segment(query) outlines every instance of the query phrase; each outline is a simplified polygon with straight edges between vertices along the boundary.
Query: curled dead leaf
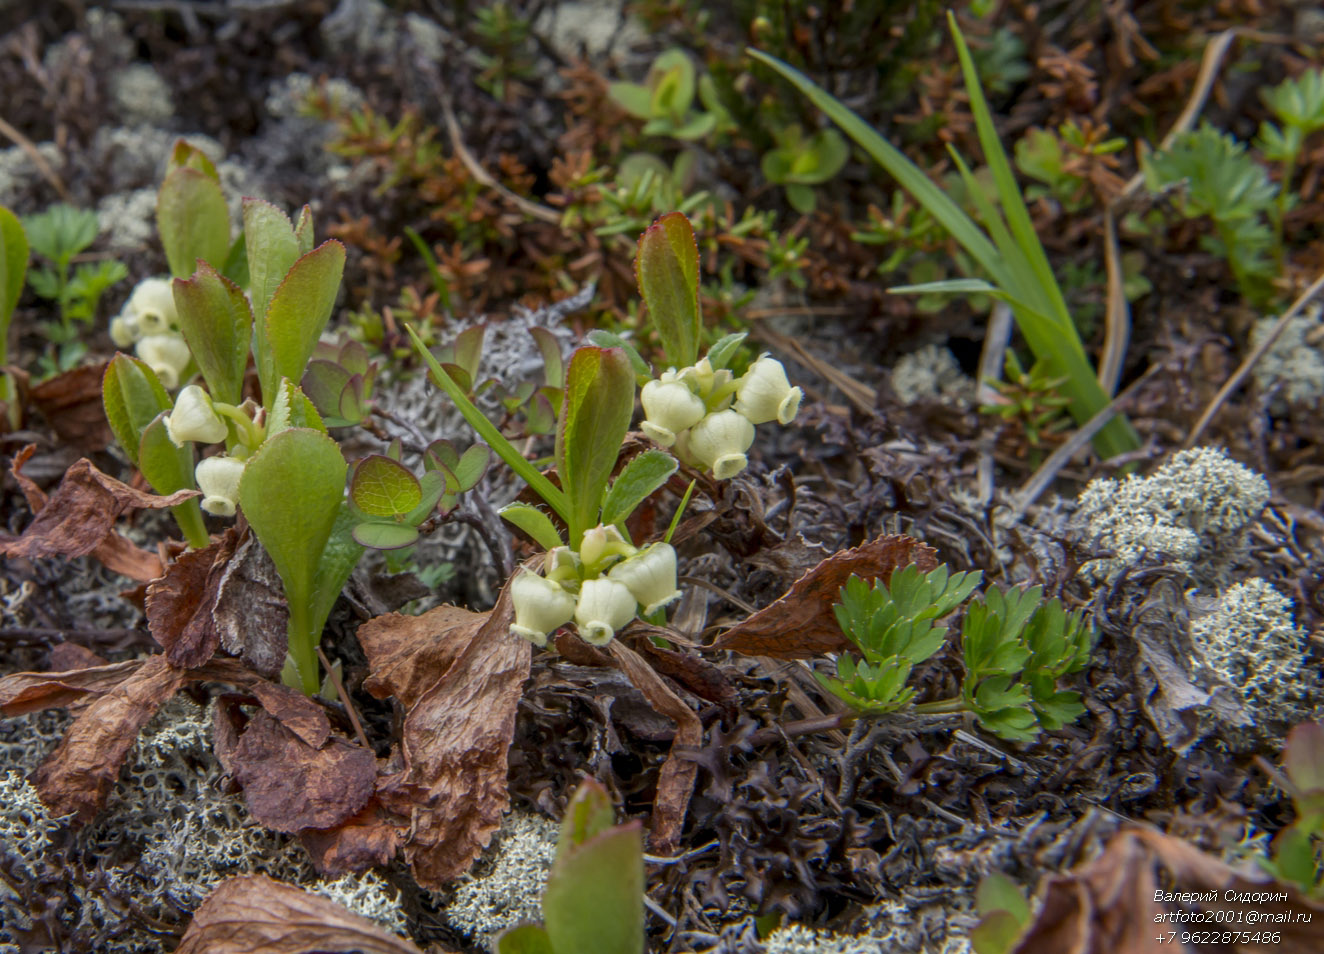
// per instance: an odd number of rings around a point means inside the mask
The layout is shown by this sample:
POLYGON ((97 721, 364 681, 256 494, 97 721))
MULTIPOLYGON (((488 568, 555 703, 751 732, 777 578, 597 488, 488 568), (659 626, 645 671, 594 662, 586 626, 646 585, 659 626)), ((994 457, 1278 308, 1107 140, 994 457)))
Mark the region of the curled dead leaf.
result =
POLYGON ((786 659, 810 658, 827 653, 843 651, 851 645, 842 633, 832 610, 841 589, 852 574, 866 580, 889 579, 895 569, 912 563, 925 573, 938 565, 936 551, 913 538, 903 535, 885 535, 858 547, 835 553, 801 576, 782 597, 724 633, 714 643, 711 648, 786 659))
MULTIPOLYGON (((381 954, 423 954, 418 947, 323 897, 257 874, 235 878, 222 883, 198 908, 175 954, 304 954, 310 952, 381 954)), ((453 954, 435 944, 432 949, 439 954, 453 954)))
POLYGON ((217 541, 205 548, 186 552, 167 568, 162 576, 147 587, 145 603, 148 626, 152 635, 161 646, 172 665, 183 667, 200 666, 212 657, 220 643, 220 634, 214 619, 214 611, 221 577, 237 545, 237 533, 232 527, 217 541))
POLYGON ((29 395, 32 404, 37 407, 63 443, 77 449, 78 453, 94 453, 106 449, 114 439, 104 411, 102 388, 107 362, 79 366, 50 378, 31 388, 29 395))
POLYGON ((384 807, 412 821, 403 848, 419 884, 433 888, 465 872, 490 840, 508 803, 507 758, 514 732, 517 703, 530 670, 531 645, 509 631, 513 615, 507 586, 491 612, 475 613, 444 606, 415 618, 391 614, 361 626, 359 636, 376 679, 374 694, 398 693, 407 710, 401 745, 403 769, 381 780, 377 793, 384 807))
POLYGON ((308 829, 300 832, 300 838, 318 872, 326 877, 337 877, 348 872, 357 872, 388 864, 395 856, 405 837, 408 821, 387 811, 375 797, 355 815, 336 827, 324 830, 308 829))

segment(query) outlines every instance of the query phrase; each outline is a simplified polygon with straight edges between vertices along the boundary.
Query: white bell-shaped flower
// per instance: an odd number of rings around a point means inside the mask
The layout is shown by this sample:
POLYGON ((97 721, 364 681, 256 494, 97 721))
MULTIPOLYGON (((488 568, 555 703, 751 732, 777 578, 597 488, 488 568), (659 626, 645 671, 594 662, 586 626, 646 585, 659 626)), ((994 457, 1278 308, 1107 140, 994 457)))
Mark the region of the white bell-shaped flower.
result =
POLYGON ((687 444, 688 453, 705 467, 711 470, 718 480, 730 479, 740 473, 747 465, 746 453, 753 442, 755 430, 749 419, 732 409, 712 413, 690 429, 687 444))
POLYGON ((777 420, 784 425, 789 425, 796 416, 803 394, 800 387, 791 387, 782 363, 765 354, 752 364, 741 380, 734 409, 757 425, 777 420))
POLYGON ((526 570, 521 572, 511 584, 511 597, 515 615, 511 631, 541 647, 546 645, 548 634, 571 620, 575 611, 576 599, 559 584, 526 570))
POLYGON ((227 426, 214 409, 209 395, 198 385, 189 385, 180 391, 171 414, 165 416, 164 423, 170 440, 178 447, 183 447, 185 442, 192 441, 206 444, 217 443, 226 439, 227 426))
POLYGON ((640 425, 644 433, 661 446, 669 447, 676 441, 676 435, 700 421, 706 412, 704 402, 685 384, 676 380, 669 381, 653 380, 645 384, 641 392, 641 401, 647 418, 640 425))
POLYGON ((616 631, 628 624, 636 616, 637 604, 636 598, 625 584, 608 578, 600 578, 585 581, 582 585, 573 616, 581 637, 591 645, 602 646, 610 642, 616 631))
MULTIPOLYGON (((583 565, 592 568, 602 567, 614 557, 631 554, 634 548, 625 540, 616 527, 599 525, 584 532, 579 551, 579 556, 583 565)), ((589 572, 599 572, 596 568, 589 572)))
POLYGON ((175 334, 153 334, 142 338, 138 343, 136 350, 137 354, 157 375, 164 387, 172 390, 180 384, 182 376, 191 359, 191 351, 182 336, 175 334))
POLYGON ((204 495, 201 504, 202 509, 216 516, 233 516, 236 511, 240 483, 246 463, 236 458, 225 456, 214 456, 202 460, 195 469, 196 483, 204 495))
POLYGON ((142 335, 136 315, 125 313, 112 318, 109 331, 112 341, 117 348, 125 349, 136 343, 142 335))
POLYGON ((732 379, 732 372, 727 369, 715 370, 709 359, 705 356, 695 364, 678 372, 677 379, 688 382, 701 395, 710 395, 712 391, 725 385, 732 379))
POLYGON ((148 278, 137 285, 125 306, 124 311, 135 315, 143 335, 163 334, 169 331, 177 325, 178 321, 177 309, 174 301, 172 283, 170 279, 148 278))
POLYGON ((644 614, 649 615, 677 599, 681 594, 677 587, 677 557, 674 549, 668 543, 658 542, 644 549, 613 567, 609 572, 609 578, 626 586, 638 602, 644 606, 644 614))

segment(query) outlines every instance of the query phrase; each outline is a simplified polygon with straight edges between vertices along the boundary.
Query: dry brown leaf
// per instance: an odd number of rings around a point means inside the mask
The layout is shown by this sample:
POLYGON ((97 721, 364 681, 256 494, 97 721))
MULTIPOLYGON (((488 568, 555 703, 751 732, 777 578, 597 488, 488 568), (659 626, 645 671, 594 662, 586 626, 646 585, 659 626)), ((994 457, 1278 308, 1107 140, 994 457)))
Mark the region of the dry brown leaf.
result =
MULTIPOLYGON (((738 693, 722 670, 707 660, 695 654, 662 648, 650 639, 639 640, 636 644, 639 651, 656 671, 675 680, 697 697, 722 706, 733 713, 739 701, 738 693)), ((665 639, 675 637, 668 630, 639 622, 635 624, 631 631, 637 630, 646 635, 665 639)))
POLYGON ((677 729, 671 750, 660 772, 654 803, 650 845, 658 854, 671 854, 677 850, 698 770, 698 762, 679 756, 678 747, 697 749, 702 745, 703 728, 698 716, 670 688, 645 660, 619 640, 614 640, 607 646, 614 660, 657 711, 676 722, 677 729))
POLYGON ((102 386, 107 363, 103 362, 97 365, 80 366, 45 381, 30 389, 30 401, 37 407, 63 443, 74 448, 80 453, 94 453, 106 449, 114 439, 105 414, 102 396, 102 386))
MULTIPOLYGON (((1217 902, 1195 904, 1196 908, 1243 913, 1251 909, 1260 918, 1285 916, 1282 922, 1261 923, 1247 931, 1247 938, 1260 931, 1280 932, 1281 940, 1271 948, 1284 954, 1313 954, 1324 949, 1324 907, 1305 900, 1295 889, 1274 883, 1267 875, 1249 876, 1179 839, 1151 829, 1127 829, 1116 834, 1099 857, 1069 873, 1050 878, 1032 923, 1012 949, 1015 954, 1160 954, 1176 949, 1168 940, 1167 931, 1192 929, 1189 922, 1168 924, 1161 917, 1178 906, 1155 900, 1159 868, 1170 873, 1172 886, 1165 880, 1163 890, 1212 893, 1217 902), (1225 899, 1227 892, 1284 892, 1287 900, 1243 902, 1225 899), (1303 922, 1296 917, 1307 913, 1314 916, 1303 922)), ((1247 954, 1267 949, 1260 943, 1242 943, 1239 935, 1226 949, 1247 954)))
MULTIPOLYGON (((309 893, 260 875, 233 878, 221 884, 198 908, 175 954, 304 954, 308 952, 362 952, 366 954, 424 954, 418 947, 323 897, 309 893)), ((454 954, 440 946, 432 945, 433 954, 454 954)))
POLYGON ((334 735, 321 747, 315 749, 265 710, 258 710, 237 738, 217 734, 217 756, 241 786, 252 817, 270 829, 291 834, 307 828, 324 829, 339 825, 357 814, 372 796, 376 781, 376 756, 370 751, 334 735))
POLYGON ((925 573, 937 566, 936 552, 913 538, 902 535, 885 535, 858 547, 835 553, 806 573, 780 598, 721 635, 713 644, 712 649, 733 651, 748 655, 762 655, 785 659, 810 658, 827 653, 843 651, 851 646, 836 621, 832 609, 849 577, 855 575, 867 581, 889 578, 896 568, 912 563, 925 573))
POLYGON ((62 642, 52 647, 49 658, 52 671, 65 672, 96 668, 108 665, 107 660, 89 648, 76 643, 62 642))
POLYGON ((177 692, 187 679, 185 671, 170 666, 162 655, 146 657, 130 675, 90 704, 68 728, 61 743, 36 771, 33 784, 54 818, 74 813, 82 821, 90 821, 102 806, 119 773, 121 764, 136 741, 139 732, 161 706, 177 692))
POLYGON ((416 704, 418 700, 454 662, 467 644, 461 640, 438 638, 453 629, 462 628, 485 617, 451 605, 442 605, 418 616, 410 616, 394 613, 378 616, 362 624, 357 631, 357 636, 367 655, 371 674, 364 682, 364 689, 380 700, 393 695, 407 709, 416 704))
POLYGON ((111 691, 137 672, 146 659, 134 659, 95 667, 55 672, 23 672, 10 674, 0 679, 0 714, 11 717, 52 708, 68 708, 86 700, 88 696, 99 696, 111 691))
MULTIPOLYGON (((0 536, 0 556, 33 558, 58 556, 75 557, 92 554, 113 530, 116 519, 125 511, 131 509, 158 509, 173 506, 200 494, 195 490, 182 490, 168 496, 159 496, 137 490, 100 472, 85 457, 71 465, 55 491, 19 537, 0 536)), ((13 462, 16 470, 26 458, 21 455, 13 462)))
POLYGON ((497 828, 508 802, 507 757, 514 732, 517 703, 530 670, 531 644, 509 632, 513 616, 507 585, 492 612, 480 614, 444 607, 414 619, 391 615, 368 631, 365 646, 372 669, 383 660, 390 671, 376 691, 393 686, 416 701, 407 710, 401 745, 404 769, 382 780, 378 794, 385 807, 412 820, 404 850, 419 884, 432 889, 467 871, 497 828), (391 644, 392 627, 399 627, 401 639, 416 649, 411 656, 383 655, 391 644))
POLYGON ((163 576, 147 587, 145 603, 149 630, 172 664, 181 667, 197 667, 211 659, 220 643, 220 634, 214 619, 214 611, 221 577, 237 547, 237 532, 231 527, 220 539, 204 549, 186 552, 167 568, 163 576))
POLYGON ((403 843, 408 821, 389 813, 375 797, 354 816, 335 828, 325 830, 309 829, 300 833, 300 838, 318 872, 325 877, 337 877, 349 872, 358 872, 390 863, 403 843))

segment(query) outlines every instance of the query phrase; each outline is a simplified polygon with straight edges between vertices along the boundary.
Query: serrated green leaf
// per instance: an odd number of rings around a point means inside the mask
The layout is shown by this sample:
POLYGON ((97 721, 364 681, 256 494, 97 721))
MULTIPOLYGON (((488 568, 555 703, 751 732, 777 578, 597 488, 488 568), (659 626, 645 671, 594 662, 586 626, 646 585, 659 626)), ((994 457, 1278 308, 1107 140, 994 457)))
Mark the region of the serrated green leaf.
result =
POLYGON ((142 432, 159 415, 173 409, 173 401, 155 373, 141 360, 119 353, 108 364, 103 378, 102 397, 107 420, 117 440, 133 461, 137 462, 142 432))
POLYGON ((512 503, 498 511, 501 517, 523 531, 546 550, 550 550, 565 544, 549 516, 531 505, 520 503, 512 503))
POLYGON ((315 242, 311 208, 306 203, 301 209, 294 230, 295 237, 300 256, 306 254, 314 248, 315 242))
POLYGON ((610 830, 614 824, 615 812, 610 796, 602 785, 591 777, 586 777, 576 790, 568 804, 560 826, 556 856, 558 861, 572 852, 585 842, 597 835, 610 830))
POLYGON ((242 386, 252 339, 252 314, 248 301, 240 287, 222 276, 211 264, 203 261, 191 278, 175 280, 174 293, 181 331, 207 383, 213 399, 236 405, 242 400, 242 386))
POLYGON ((167 160, 167 173, 180 168, 190 169, 199 172, 215 181, 219 182, 219 174, 214 164, 206 154, 183 138, 175 140, 167 160))
POLYGON ((626 519, 645 499, 662 486, 677 469, 677 460, 661 450, 647 450, 631 459, 611 485, 602 508, 602 523, 608 525, 617 524, 626 519))
POLYGON ((632 368, 637 376, 651 377, 650 368, 632 344, 617 334, 600 329, 596 329, 588 334, 588 340, 599 347, 610 348, 621 348, 626 354, 630 361, 632 368))
POLYGON ((353 504, 366 514, 377 517, 392 517, 407 514, 422 502, 422 488, 417 478, 403 465, 383 455, 371 455, 355 463, 350 479, 349 494, 353 504))
POLYGON ((668 361, 680 368, 696 362, 700 328, 700 317, 698 299, 698 250, 692 227, 685 215, 675 212, 661 217, 650 226, 639 239, 635 265, 638 288, 647 308, 649 318, 658 334, 668 361))
POLYGON ((156 214, 158 228, 172 275, 180 279, 192 274, 199 259, 221 268, 227 260, 230 244, 230 223, 227 205, 219 184, 211 175, 190 166, 178 166, 167 173, 159 192, 156 214))
POLYGON ((301 390, 287 379, 282 379, 277 390, 276 398, 267 420, 266 431, 268 436, 290 428, 310 428, 325 433, 327 429, 315 406, 301 390))
POLYGON ((250 281, 249 286, 255 324, 258 336, 256 349, 259 354, 265 349, 265 325, 263 320, 272 296, 300 255, 299 244, 288 216, 273 204, 259 199, 245 198, 243 202, 243 214, 245 249, 250 281))
POLYGON ((284 377, 295 381, 300 380, 334 306, 344 268, 345 248, 339 241, 330 240, 297 260, 273 293, 265 318, 266 353, 258 355, 264 402, 269 406, 275 385, 284 377))
POLYGON ((363 547, 380 550, 394 550, 413 545, 419 539, 420 533, 414 526, 404 523, 365 521, 355 525, 352 531, 353 539, 363 547))
POLYGON ((570 361, 556 441, 557 470, 570 509, 569 528, 570 546, 577 548, 584 532, 597 524, 604 494, 633 415, 635 379, 627 357, 621 350, 586 346, 576 350, 570 361))
POLYGON ((748 332, 740 332, 727 335, 717 341, 708 351, 707 357, 714 370, 725 369, 747 336, 748 332))

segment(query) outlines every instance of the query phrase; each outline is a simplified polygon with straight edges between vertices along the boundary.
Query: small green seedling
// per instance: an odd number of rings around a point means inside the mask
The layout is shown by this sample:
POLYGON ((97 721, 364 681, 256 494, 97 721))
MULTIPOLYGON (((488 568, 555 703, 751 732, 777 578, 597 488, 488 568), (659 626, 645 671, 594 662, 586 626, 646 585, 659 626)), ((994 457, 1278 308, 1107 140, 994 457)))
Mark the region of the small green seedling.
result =
POLYGON ((1042 587, 1005 590, 994 587, 967 609, 962 629, 964 676, 961 696, 913 705, 915 691, 906 684, 914 666, 932 657, 943 644, 947 629, 934 625, 968 597, 980 580, 979 572, 950 574, 944 564, 924 575, 912 565, 896 570, 887 585, 876 580, 872 588, 854 576, 841 591, 841 602, 834 607, 840 626, 863 658, 858 662, 847 653, 838 657, 836 677, 815 674, 823 686, 862 714, 881 715, 909 707, 916 713, 971 712, 985 729, 1005 739, 1023 741, 1034 738, 1041 728, 1053 730, 1074 721, 1085 710, 1078 692, 1057 689, 1058 680, 1085 667, 1094 637, 1081 612, 1067 614, 1058 600, 1042 601, 1042 587))
POLYGON ((613 805, 599 782, 587 777, 570 801, 561 828, 556 855, 542 900, 543 924, 522 924, 501 933, 493 943, 493 954, 643 954, 644 948, 644 867, 642 829, 638 820, 615 826, 613 805))
POLYGON ((764 154, 761 164, 763 175, 770 182, 783 186, 792 207, 803 214, 810 214, 817 204, 813 187, 828 181, 840 172, 849 157, 849 148, 844 138, 834 129, 823 129, 806 138, 800 126, 792 123, 776 132, 777 147, 764 154))
POLYGON ((661 53, 651 66, 645 85, 626 82, 611 83, 609 87, 609 96, 629 114, 646 122, 643 131, 645 135, 669 137, 680 140, 699 140, 714 131, 725 112, 717 98, 711 79, 705 75, 696 85, 696 72, 688 54, 678 48, 661 53), (707 111, 697 112, 692 110, 696 89, 707 111))
POLYGON ((25 283, 29 257, 29 247, 25 232, 19 220, 8 208, 0 206, 0 429, 9 430, 17 429, 21 422, 21 413, 15 381, 9 372, 1 369, 8 365, 9 330, 13 314, 25 283))
POLYGON ((1103 139, 1093 136, 1070 119, 1055 131, 1033 127, 1015 146, 1015 163, 1022 173, 1044 184, 1026 189, 1026 197, 1032 200, 1049 195, 1071 213, 1087 209, 1093 200, 1089 185, 1077 157, 1087 157, 1098 160, 1115 154, 1126 148, 1126 139, 1122 137, 1103 139))
POLYGON ((356 522, 351 531, 354 540, 364 547, 381 550, 398 550, 414 545, 420 536, 419 525, 439 510, 443 516, 456 508, 460 495, 473 489, 481 479, 490 461, 490 450, 481 444, 472 446, 460 455, 448 441, 436 441, 427 448, 424 455, 425 470, 421 480, 400 462, 397 448, 385 455, 371 455, 356 462, 350 472, 349 499, 356 522))
POLYGON ((73 368, 87 351, 82 327, 92 322, 102 295, 113 285, 128 276, 127 268, 117 260, 78 264, 71 272, 74 257, 86 250, 97 238, 99 222, 95 212, 59 203, 43 213, 27 217, 23 224, 32 252, 48 260, 50 267, 32 269, 27 281, 35 294, 56 302, 59 320, 39 322, 38 327, 53 348, 39 359, 42 374, 48 376, 73 368))
POLYGON ((1049 375, 1043 362, 1038 360, 1029 371, 1025 370, 1009 348, 1004 361, 1004 378, 1000 381, 988 381, 998 394, 998 401, 980 406, 981 412, 998 416, 1007 421, 1016 422, 1031 447, 1038 448, 1045 438, 1064 430, 1070 425, 1065 411, 1070 401, 1060 393, 1066 379, 1049 375))
MULTIPOLYGON (((956 46, 980 141, 996 187, 998 205, 984 194, 965 161, 953 151, 952 158, 983 221, 983 229, 904 155, 855 114, 793 67, 753 49, 749 54, 790 81, 907 190, 957 240, 988 279, 971 278, 890 289, 896 293, 986 294, 1010 304, 1019 328, 1036 356, 1048 363, 1052 375, 1067 378, 1064 388, 1073 418, 1082 426, 1109 404, 1109 397, 1097 380, 1042 245, 1038 237, 1000 141, 969 50, 952 14, 949 23, 956 46)), ((1139 448, 1139 438, 1124 417, 1115 416, 1095 434, 1094 446, 1101 456, 1108 457, 1139 448)))
POLYGON ((309 361, 301 383, 302 389, 313 403, 328 427, 343 427, 359 425, 368 419, 372 410, 372 394, 378 368, 377 364, 369 361, 366 348, 360 342, 350 341, 339 347, 320 342, 315 346, 313 359, 309 361))

